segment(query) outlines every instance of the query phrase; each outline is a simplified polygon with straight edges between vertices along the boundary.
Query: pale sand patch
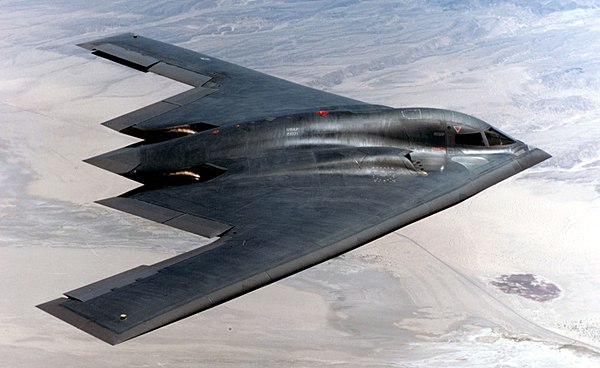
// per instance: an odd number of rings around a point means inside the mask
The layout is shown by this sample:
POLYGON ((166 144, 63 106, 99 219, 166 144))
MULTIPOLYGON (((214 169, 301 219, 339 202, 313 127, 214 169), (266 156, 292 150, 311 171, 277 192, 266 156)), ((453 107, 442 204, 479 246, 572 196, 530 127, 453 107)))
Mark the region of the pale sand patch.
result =
MULTIPOLYGON (((551 336, 537 327, 542 327, 600 347, 600 335, 564 328, 564 324, 574 321, 587 321, 590 329, 596 329, 600 302, 598 298, 600 266, 600 250, 595 233, 600 215, 600 204, 593 194, 573 185, 509 180, 491 188, 461 204, 406 227, 358 250, 354 255, 390 272, 403 281, 409 293, 418 305, 431 306, 423 310, 434 318, 428 327, 433 333, 443 333, 459 318, 478 317, 497 323, 510 331, 528 332, 538 336, 551 336), (530 273, 538 275, 556 284, 562 289, 563 295, 557 299, 542 303, 536 302, 514 295, 507 295, 489 284, 496 276, 508 273, 530 273), (416 262, 419 266, 407 265, 407 262, 416 262), (418 248, 425 248, 431 255, 418 248)), ((428 322, 421 319, 414 323, 428 322)))
POLYGON ((0 98, 0 114, 9 128, 3 130, 2 137, 10 146, 14 159, 35 172, 27 188, 30 195, 82 204, 121 194, 138 186, 139 184, 82 162, 87 158, 135 143, 138 139, 124 135, 100 125, 103 122, 190 89, 190 86, 149 73, 141 73, 101 59, 90 62, 86 51, 81 49, 81 57, 67 57, 53 52, 37 50, 30 50, 17 55, 18 64, 0 60, 0 98))

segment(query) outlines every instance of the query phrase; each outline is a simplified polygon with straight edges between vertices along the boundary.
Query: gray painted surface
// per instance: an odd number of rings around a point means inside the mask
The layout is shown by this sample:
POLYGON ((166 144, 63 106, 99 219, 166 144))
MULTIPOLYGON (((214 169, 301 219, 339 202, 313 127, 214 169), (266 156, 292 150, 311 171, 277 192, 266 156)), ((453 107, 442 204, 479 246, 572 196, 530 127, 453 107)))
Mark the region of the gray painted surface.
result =
POLYGON ((130 34, 125 34, 81 45, 99 55, 143 71, 155 71, 159 74, 197 86, 192 90, 170 99, 112 120, 108 127, 146 139, 140 143, 89 159, 90 163, 143 183, 142 187, 116 198, 99 202, 115 208, 202 235, 221 236, 216 242, 152 266, 141 267, 66 294, 69 298, 60 298, 41 305, 42 309, 113 345, 223 302, 337 256, 410 223, 444 209, 550 157, 545 152, 508 137, 481 120, 457 112, 424 108, 397 109, 369 104, 305 87, 190 51, 130 34))

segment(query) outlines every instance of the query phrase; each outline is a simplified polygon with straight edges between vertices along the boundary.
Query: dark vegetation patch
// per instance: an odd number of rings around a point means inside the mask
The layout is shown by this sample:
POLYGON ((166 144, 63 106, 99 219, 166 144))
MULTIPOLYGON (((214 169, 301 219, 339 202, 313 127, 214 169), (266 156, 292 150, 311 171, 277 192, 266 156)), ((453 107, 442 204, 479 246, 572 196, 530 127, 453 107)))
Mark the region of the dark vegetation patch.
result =
POLYGON ((561 291, 559 287, 552 283, 541 280, 538 276, 531 274, 513 274, 511 275, 502 275, 495 279, 497 280, 491 282, 491 284, 507 294, 515 294, 535 301, 542 302, 548 301, 556 298, 560 295, 561 291))

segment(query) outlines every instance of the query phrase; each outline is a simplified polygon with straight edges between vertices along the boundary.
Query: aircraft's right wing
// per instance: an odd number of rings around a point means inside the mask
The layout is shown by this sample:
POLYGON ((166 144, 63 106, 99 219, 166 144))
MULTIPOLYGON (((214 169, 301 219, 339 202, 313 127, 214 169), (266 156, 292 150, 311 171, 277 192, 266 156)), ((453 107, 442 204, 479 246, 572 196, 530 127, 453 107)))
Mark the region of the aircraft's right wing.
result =
POLYGON ((203 130, 215 127, 308 111, 326 110, 330 111, 348 109, 354 110, 375 109, 382 110, 384 106, 370 104, 304 86, 217 59, 210 56, 172 45, 133 34, 128 33, 84 43, 78 45, 90 50, 97 55, 144 72, 152 72, 191 85, 193 89, 103 123, 108 127, 124 133, 146 139, 151 139, 175 128, 203 130))
MULTIPOLYGON (((291 172, 268 176, 222 175, 208 182, 153 190, 139 189, 119 197, 102 202, 106 205, 200 234, 223 237, 214 243, 151 266, 142 266, 105 280, 65 293, 66 297, 43 303, 40 308, 109 343, 116 344, 218 304, 339 255, 428 215, 450 206, 548 157, 543 151, 536 149, 524 153, 516 159, 511 155, 495 155, 491 162, 474 170, 450 160, 446 161, 444 170, 421 176, 411 165, 383 168, 369 167, 358 161, 353 172, 328 172, 328 168, 304 173, 291 172)), ((407 153, 399 149, 398 158, 407 153)))

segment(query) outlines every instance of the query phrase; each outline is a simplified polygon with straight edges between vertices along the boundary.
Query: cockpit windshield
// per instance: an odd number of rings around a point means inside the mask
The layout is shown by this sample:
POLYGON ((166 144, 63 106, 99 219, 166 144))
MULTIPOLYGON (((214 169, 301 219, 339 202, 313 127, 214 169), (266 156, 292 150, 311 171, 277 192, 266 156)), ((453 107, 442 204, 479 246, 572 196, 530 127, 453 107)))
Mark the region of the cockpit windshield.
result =
POLYGON ((485 142, 481 133, 477 132, 478 133, 458 134, 455 137, 455 142, 457 145, 470 146, 486 146, 485 142))
POLYGON ((465 146, 493 146, 491 147, 509 145, 515 143, 515 141, 509 138, 498 131, 492 128, 491 128, 483 132, 460 134, 455 135, 455 141, 456 145, 465 146))
POLYGON ((492 128, 491 128, 486 131, 485 130, 485 135, 489 144, 489 146, 498 146, 509 145, 515 143, 515 141, 507 137, 501 133, 497 131, 492 128))

